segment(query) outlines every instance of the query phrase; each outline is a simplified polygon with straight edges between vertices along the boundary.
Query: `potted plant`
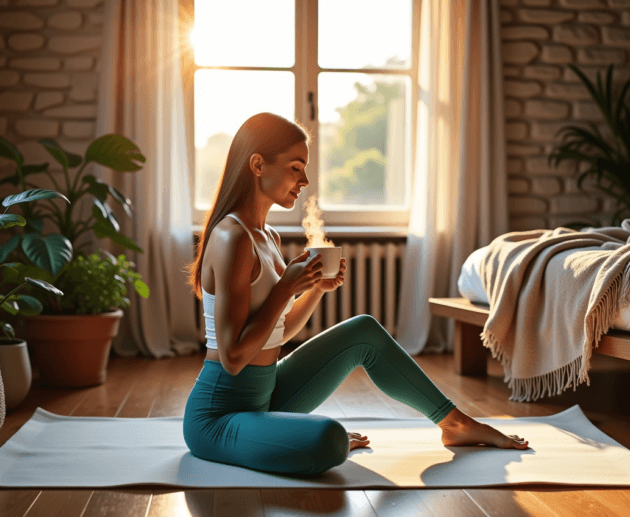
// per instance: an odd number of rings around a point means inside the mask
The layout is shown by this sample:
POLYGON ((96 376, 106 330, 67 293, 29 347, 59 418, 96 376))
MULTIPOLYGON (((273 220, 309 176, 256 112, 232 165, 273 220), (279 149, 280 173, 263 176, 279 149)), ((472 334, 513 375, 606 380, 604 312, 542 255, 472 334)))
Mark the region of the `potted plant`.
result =
MULTIPOLYGON (((12 409, 21 403, 28 393, 32 380, 31 366, 25 341, 16 337, 13 326, 1 319, 0 325, 3 335, 0 339, 0 427, 2 427, 6 410, 12 409)), ((47 282, 25 276, 23 282, 12 289, 6 294, 0 294, 0 314, 6 312, 14 316, 18 314, 27 315, 38 315, 44 307, 35 297, 16 293, 28 285, 42 292, 57 296, 63 296, 63 292, 47 282)), ((0 230, 16 226, 24 227, 28 221, 20 215, 6 213, 10 207, 17 204, 58 197, 67 200, 62 194, 44 189, 35 189, 5 198, 1 204, 7 209, 0 216, 0 230)), ((3 263, 10 252, 10 245, 0 246, 0 267, 2 274, 0 286, 5 284, 7 280, 18 276, 18 269, 24 264, 14 263, 3 263)), ((62 240, 53 240, 48 249, 50 253, 49 257, 53 263, 62 263, 68 260, 70 255, 67 244, 62 240)))
MULTIPOLYGON (((582 188, 583 181, 588 177, 595 179, 595 188, 616 200, 616 212, 612 215, 610 224, 617 227, 625 217, 630 216, 630 105, 624 101, 630 84, 630 79, 624 84, 618 97, 613 99, 612 88, 612 79, 613 65, 608 66, 606 82, 603 87, 600 72, 597 73, 597 88, 575 65, 568 65, 583 82, 598 106, 612 134, 612 141, 606 141, 595 124, 589 121, 592 131, 576 126, 566 126, 557 131, 556 136, 565 133, 561 144, 548 156, 548 164, 555 160, 555 167, 566 158, 588 163, 588 168, 578 176, 578 187, 582 188)), ((569 225, 575 227, 592 226, 591 223, 576 222, 569 225)))
POLYGON ((112 339, 116 336, 123 313, 122 309, 128 307, 131 302, 126 297, 127 285, 131 285, 139 295, 146 299, 149 295, 149 289, 141 279, 141 275, 132 270, 133 264, 122 254, 116 258, 104 250, 99 250, 102 256, 95 252, 86 258, 80 255, 71 260, 53 280, 65 295, 62 299, 58 292, 34 293, 44 304, 55 309, 55 314, 23 317, 24 323, 28 329, 28 342, 34 349, 40 372, 40 382, 47 385, 61 387, 78 387, 102 384, 105 380, 112 339))
MULTIPOLYGON (((24 159, 17 147, 0 136, 0 155, 17 163, 15 174, 0 180, 0 184, 7 183, 25 189, 34 186, 27 181, 32 174, 47 174, 55 186, 70 202, 64 212, 48 198, 48 205, 34 207, 27 203, 23 209, 24 218, 28 220, 29 232, 22 235, 17 231, 3 247, 7 254, 14 254, 17 261, 33 264, 14 268, 18 273, 8 280, 17 284, 23 283, 26 276, 53 284, 66 270, 74 272, 79 257, 86 258, 82 248, 88 244, 76 246, 77 239, 87 232, 93 232, 98 239, 109 238, 123 248, 143 252, 137 244, 119 232, 120 225, 107 200, 110 196, 122 206, 128 216, 132 215, 132 202, 115 188, 104 183, 90 174, 84 174, 86 167, 93 162, 120 172, 134 172, 142 168, 133 161, 146 161, 136 145, 121 135, 110 134, 98 138, 89 145, 84 157, 66 151, 54 140, 42 138, 39 142, 64 170, 65 188, 61 187, 48 171, 48 163, 37 165, 24 165, 24 159), (92 203, 91 216, 86 220, 81 220, 73 212, 76 203, 87 194, 92 203), (49 248, 52 243, 64 243, 70 252, 66 262, 50 260, 49 248), (59 234, 52 234, 45 238, 41 235, 44 219, 48 219, 59 229, 59 234), (71 181, 69 170, 78 168, 71 181)), ((52 297, 41 297, 42 312, 34 316, 19 316, 15 321, 17 330, 35 350, 35 359, 40 369, 48 367, 38 362, 39 350, 46 346, 43 336, 52 336, 49 325, 60 327, 60 335, 69 335, 71 325, 80 327, 89 342, 95 343, 107 338, 111 344, 111 332, 117 332, 118 326, 96 324, 102 320, 119 322, 122 315, 121 306, 104 307, 99 314, 84 314, 80 305, 55 303, 52 297)), ((81 380, 78 375, 73 382, 68 375, 63 379, 45 373, 41 380, 51 385, 78 386, 85 382, 96 384, 104 381, 104 375, 81 380)), ((75 365, 79 370, 87 368, 88 350, 67 349, 71 357, 61 357, 61 362, 75 365)), ((77 299, 75 294, 81 290, 81 282, 67 282, 65 294, 71 300, 77 299)))

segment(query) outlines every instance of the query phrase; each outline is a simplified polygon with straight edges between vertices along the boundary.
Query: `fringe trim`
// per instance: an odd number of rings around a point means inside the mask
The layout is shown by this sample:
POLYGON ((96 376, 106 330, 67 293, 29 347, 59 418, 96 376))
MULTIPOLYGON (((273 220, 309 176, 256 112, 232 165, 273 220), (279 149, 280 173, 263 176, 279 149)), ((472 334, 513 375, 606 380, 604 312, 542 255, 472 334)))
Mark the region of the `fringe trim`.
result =
POLYGON ((585 382, 590 386, 590 381, 588 374, 593 348, 597 347, 602 335, 606 333, 617 316, 620 308, 630 305, 630 261, 622 273, 617 276, 591 312, 587 316, 584 323, 586 335, 582 347, 582 355, 570 363, 546 374, 524 379, 513 378, 511 374, 511 361, 507 356, 504 349, 493 334, 485 328, 480 335, 484 346, 490 349, 492 356, 501 363, 505 373, 504 380, 513 392, 509 400, 522 401, 534 401, 547 395, 558 395, 572 386, 574 392, 578 385, 585 382))

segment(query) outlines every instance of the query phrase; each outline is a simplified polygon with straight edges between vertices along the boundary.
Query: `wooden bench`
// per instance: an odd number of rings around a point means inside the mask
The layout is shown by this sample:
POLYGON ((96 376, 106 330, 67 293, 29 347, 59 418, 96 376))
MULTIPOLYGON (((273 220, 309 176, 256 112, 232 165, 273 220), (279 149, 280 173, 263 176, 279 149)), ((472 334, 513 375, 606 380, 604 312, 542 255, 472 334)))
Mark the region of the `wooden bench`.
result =
MULTIPOLYGON (((429 298, 430 312, 434 315, 455 319, 454 361, 457 373, 464 375, 485 375, 487 371, 487 358, 489 350, 483 346, 480 336, 484 325, 489 315, 489 305, 473 303, 464 298, 429 298)), ((615 330, 610 330, 600 340, 598 347, 594 348, 594 352, 630 361, 630 332, 615 330)))

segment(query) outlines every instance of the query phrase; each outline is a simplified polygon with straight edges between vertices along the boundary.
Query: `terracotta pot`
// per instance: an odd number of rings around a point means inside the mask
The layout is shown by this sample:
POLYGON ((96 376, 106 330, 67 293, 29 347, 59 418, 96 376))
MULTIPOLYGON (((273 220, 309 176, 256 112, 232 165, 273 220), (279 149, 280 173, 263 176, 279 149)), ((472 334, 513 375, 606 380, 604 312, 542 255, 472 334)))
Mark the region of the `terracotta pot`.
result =
POLYGON ((27 396, 32 383, 32 375, 31 364, 29 359, 26 341, 18 338, 12 339, 5 337, 0 337, 0 371, 2 375, 2 381, 4 392, 4 402, 6 411, 13 409, 19 405, 27 396))
POLYGON ((34 351, 35 358, 39 368, 41 383, 49 386, 60 387, 82 387, 98 385, 105 382, 112 339, 117 335, 123 311, 118 308, 111 311, 96 315, 46 315, 24 316, 23 334, 34 351))

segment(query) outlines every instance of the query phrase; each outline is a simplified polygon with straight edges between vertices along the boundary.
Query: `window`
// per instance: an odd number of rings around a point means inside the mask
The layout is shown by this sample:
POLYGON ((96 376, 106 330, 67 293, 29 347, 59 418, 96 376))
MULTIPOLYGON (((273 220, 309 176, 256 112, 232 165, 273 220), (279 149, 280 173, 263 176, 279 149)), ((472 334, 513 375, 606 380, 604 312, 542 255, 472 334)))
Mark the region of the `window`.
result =
POLYGON ((189 97, 189 122, 194 141, 194 223, 201 224, 221 174, 233 135, 244 121, 257 112, 270 111, 304 124, 312 134, 307 172, 310 183, 290 211, 274 204, 267 220, 272 225, 300 226, 305 214, 304 204, 316 194, 324 223, 329 226, 406 226, 409 216, 416 119, 418 34, 420 1, 414 0, 233 0, 229 2, 208 0, 182 0, 183 14, 194 20, 194 29, 190 34, 192 51, 184 55, 183 60, 189 97))

